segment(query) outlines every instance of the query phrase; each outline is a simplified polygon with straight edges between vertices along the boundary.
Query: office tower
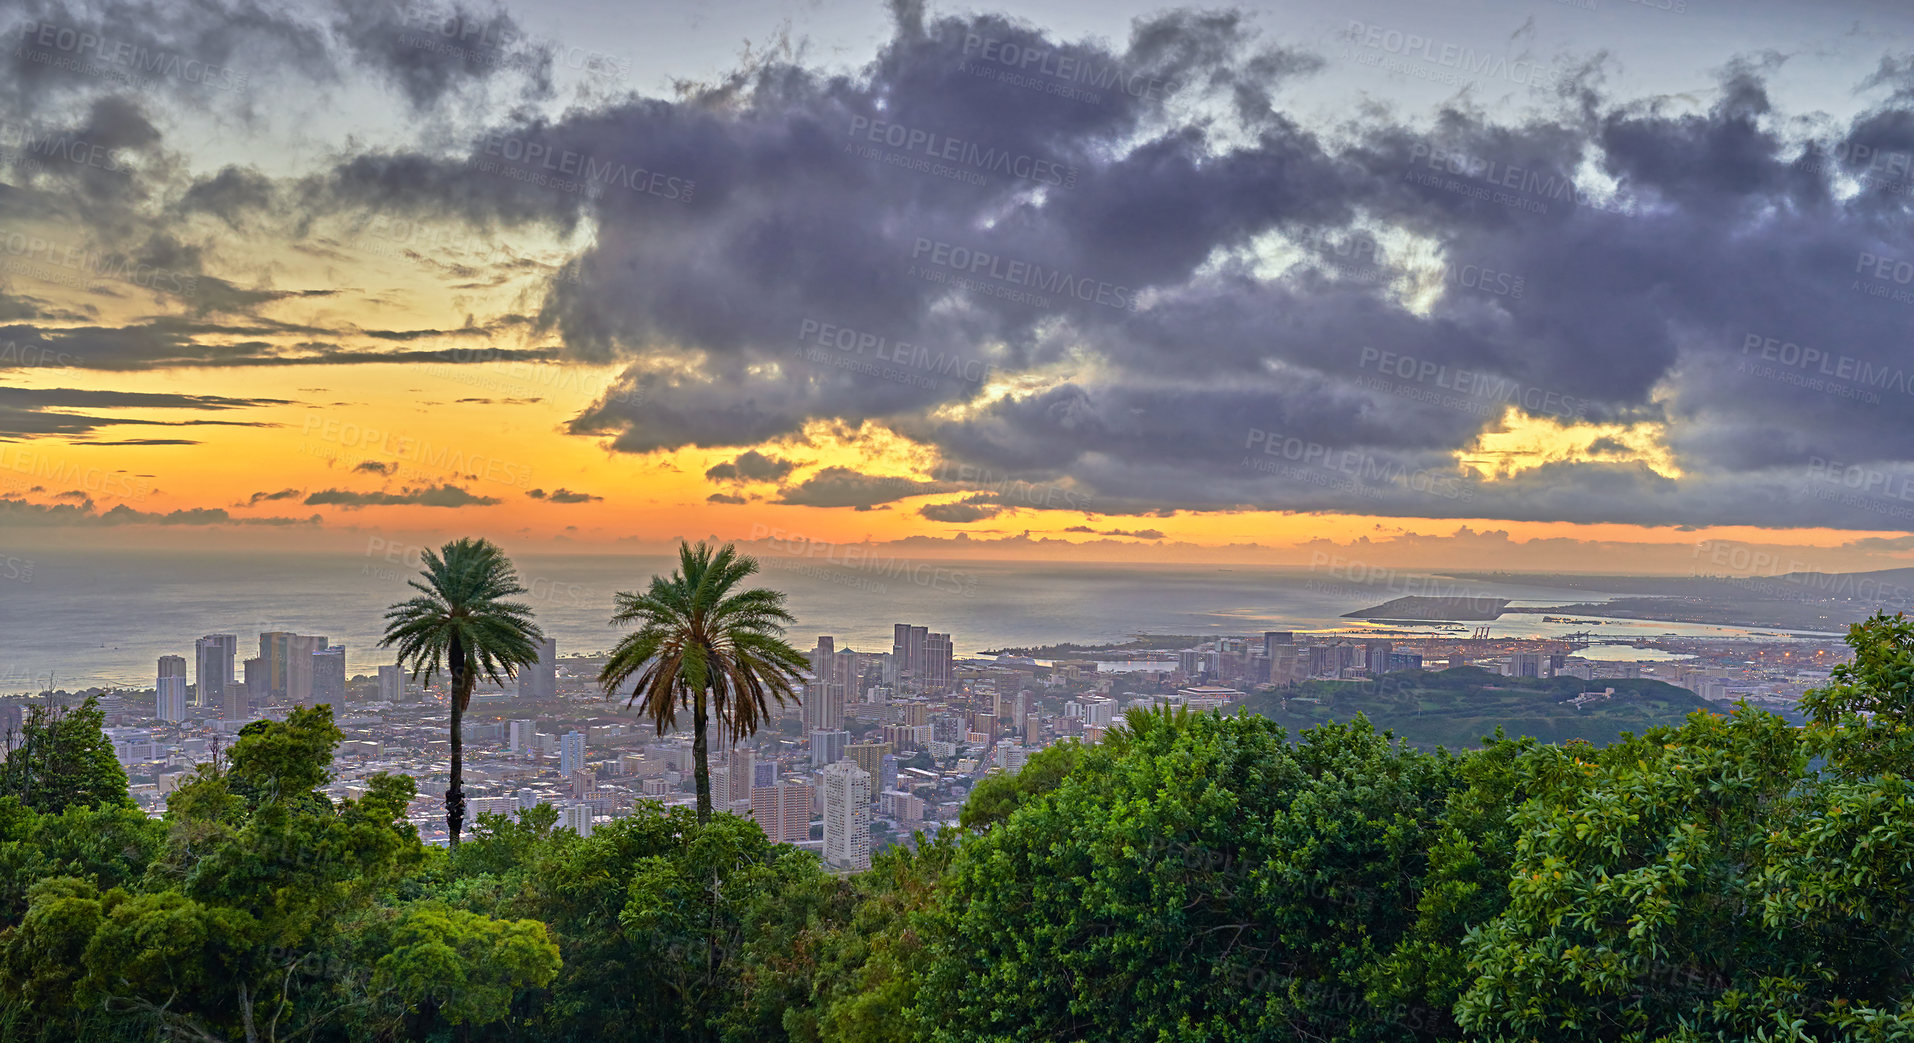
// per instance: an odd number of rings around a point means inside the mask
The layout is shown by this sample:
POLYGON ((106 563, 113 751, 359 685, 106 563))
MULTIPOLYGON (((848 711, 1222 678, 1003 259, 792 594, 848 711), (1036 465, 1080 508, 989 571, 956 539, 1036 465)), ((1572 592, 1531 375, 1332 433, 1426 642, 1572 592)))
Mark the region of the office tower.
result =
POLYGON ((1509 676, 1543 678, 1552 676, 1553 672, 1548 655, 1536 653, 1515 653, 1508 658, 1505 672, 1509 676))
POLYGON ((583 733, 574 730, 566 733, 559 744, 560 766, 560 775, 567 777, 585 765, 585 737, 583 733))
MULTIPOLYGON (((326 636, 292 635, 287 643, 286 698, 296 704, 308 704, 314 702, 314 669, 317 664, 315 654, 325 652, 330 646, 326 636)), ((343 664, 343 649, 341 649, 341 664, 343 664)))
POLYGON ((834 637, 826 635, 818 637, 816 646, 809 657, 812 673, 817 680, 827 682, 833 678, 832 672, 835 668, 835 658, 834 637))
POLYGON ((777 782, 778 764, 774 759, 769 761, 757 761, 752 768, 752 789, 775 786, 777 782))
POLYGON ((779 843, 799 843, 808 840, 814 799, 814 787, 804 784, 787 784, 757 788, 752 791, 750 815, 771 841, 779 843))
POLYGON ((1267 658, 1274 660, 1278 658, 1277 649, 1281 646, 1291 646, 1295 644, 1293 632, 1268 631, 1263 633, 1263 653, 1267 658))
POLYGON ((892 752, 890 743, 872 742, 846 744, 843 758, 854 762, 870 776, 877 777, 881 772, 881 760, 883 756, 892 752))
POLYGON ((591 804, 578 804, 563 809, 561 815, 560 828, 573 830, 581 837, 588 837, 592 834, 594 809, 591 804))
POLYGON ((1198 650, 1191 649, 1178 652, 1178 671, 1187 677, 1195 677, 1203 670, 1200 661, 1201 654, 1198 650))
POLYGON ((262 704, 272 697, 272 662, 261 656, 245 660, 245 688, 251 700, 257 704, 262 704))
POLYGON ((852 871, 867 871, 870 866, 870 839, 869 832, 872 796, 871 776, 851 761, 841 761, 827 766, 819 773, 823 794, 824 816, 824 860, 833 868, 852 871))
MULTIPOLYGON (((887 752, 880 759, 880 769, 874 781, 874 790, 881 792, 895 788, 898 784, 899 766, 899 760, 895 754, 887 752)), ((892 744, 884 743, 887 747, 892 744)))
POLYGON ((512 720, 509 725, 509 753, 520 754, 533 751, 536 747, 536 725, 534 720, 512 720))
POLYGON ((952 685, 954 673, 953 647, 950 635, 938 633, 927 633, 925 639, 923 688, 935 691, 947 691, 952 685))
POLYGON ((1392 643, 1386 640, 1371 640, 1364 642, 1364 667, 1371 676, 1379 676, 1389 671, 1389 659, 1392 649, 1392 643))
POLYGON ((833 675, 837 684, 843 688, 843 702, 848 703, 863 702, 862 679, 859 663, 860 658, 858 654, 848 650, 840 650, 833 657, 834 670, 833 675))
POLYGON ((537 662, 521 667, 517 680, 519 698, 551 700, 556 699, 556 639, 548 637, 534 643, 538 653, 537 662))
POLYGON ((834 763, 843 759, 850 735, 847 731, 831 729, 813 729, 810 733, 811 763, 813 767, 819 767, 834 763))
POLYGON ((517 806, 520 811, 531 810, 539 804, 535 791, 529 788, 519 788, 516 792, 517 806))
POLYGON ((1116 700, 1105 697, 1089 697, 1082 701, 1082 715, 1085 726, 1107 728, 1113 723, 1116 710, 1116 700))
POLYGON ((218 707, 223 704, 225 686, 234 680, 233 672, 237 643, 236 634, 215 634, 201 637, 195 644, 195 694, 197 706, 218 707))
POLYGON ((801 709, 801 722, 809 730, 836 730, 842 727, 845 707, 843 686, 819 681, 807 685, 804 704, 801 709))
POLYGON ((187 680, 186 661, 182 656, 167 655, 159 658, 156 688, 156 715, 159 720, 167 722, 183 722, 187 715, 187 680))
POLYGON ((231 681, 226 685, 223 697, 222 714, 225 720, 243 720, 252 716, 252 703, 250 695, 250 688, 244 681, 231 681))
POLYGON ((313 652, 311 656, 312 665, 311 698, 314 703, 330 704, 337 709, 343 709, 346 693, 346 669, 345 646, 335 645, 313 652))
MULTIPOLYGON (((264 662, 267 673, 264 688, 254 688, 256 694, 262 694, 269 699, 284 699, 287 694, 287 678, 289 647, 291 639, 297 636, 289 632, 262 632, 259 636, 259 659, 264 662)), ((249 684, 253 683, 249 676, 249 684)))
POLYGON ((576 799, 584 799, 593 795, 596 789, 596 772, 589 769, 581 769, 571 773, 570 777, 572 789, 572 796, 576 799))
POLYGON ((383 702, 396 703, 403 701, 405 689, 405 673, 403 667, 396 665, 385 665, 377 668, 378 686, 378 699, 383 702))

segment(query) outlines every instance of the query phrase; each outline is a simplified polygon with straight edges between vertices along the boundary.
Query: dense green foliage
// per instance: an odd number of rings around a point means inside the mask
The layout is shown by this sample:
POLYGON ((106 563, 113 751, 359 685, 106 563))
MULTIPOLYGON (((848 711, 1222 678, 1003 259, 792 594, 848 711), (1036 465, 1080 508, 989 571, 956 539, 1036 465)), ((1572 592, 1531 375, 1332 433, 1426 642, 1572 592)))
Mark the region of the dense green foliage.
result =
POLYGON ((28 707, 20 734, 7 736, 7 751, 4 763, 0 763, 0 796, 13 797, 35 811, 58 813, 70 808, 107 803, 132 804, 126 795, 128 779, 102 729, 103 716, 94 698, 88 697, 80 707, 33 705, 28 707))
MULTIPOLYGON (((0 795, 0 1038, 26 1040, 598 1041, 603 1040, 960 1043, 989 1040, 1236 1041, 1813 1041, 1914 1039, 1914 658, 1914 625, 1880 616, 1852 630, 1856 659, 1807 700, 1807 728, 1755 710, 1700 714, 1602 746, 1492 737, 1471 753, 1426 752, 1359 719, 1291 733, 1264 717, 1134 713, 1099 746, 1062 745, 977 788, 962 828, 890 849, 854 878, 825 873, 815 855, 769 842, 750 821, 649 804, 586 837, 558 828, 553 808, 483 818, 457 851, 426 849, 402 817, 412 783, 381 776, 345 802, 321 792, 337 731, 325 706, 248 726, 223 764, 202 766, 154 820, 83 786, 43 807, 0 795)), ((87 749, 99 727, 81 721, 64 738, 87 749)))
POLYGON ((1306 681, 1251 695, 1244 707, 1295 731, 1363 715, 1376 725, 1421 748, 1471 749, 1481 746, 1484 737, 1498 730, 1551 743, 1581 740, 1608 745, 1627 732, 1639 733, 1651 727, 1680 725, 1689 714, 1715 708, 1690 691, 1651 679, 1511 678, 1473 666, 1435 672, 1405 671, 1366 681, 1306 681), (1569 701, 1586 690, 1598 692, 1613 687, 1614 696, 1578 707, 1569 701))

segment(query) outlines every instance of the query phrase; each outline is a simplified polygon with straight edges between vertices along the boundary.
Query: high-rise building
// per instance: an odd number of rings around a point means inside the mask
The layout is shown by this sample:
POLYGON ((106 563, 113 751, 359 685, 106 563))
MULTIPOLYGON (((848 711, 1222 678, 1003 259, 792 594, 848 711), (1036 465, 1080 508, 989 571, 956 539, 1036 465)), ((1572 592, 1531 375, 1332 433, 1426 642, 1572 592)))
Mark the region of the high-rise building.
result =
POLYGON ((1386 640, 1370 640, 1364 642, 1364 667, 1371 677, 1377 677, 1389 672, 1392 643, 1386 640))
POLYGON ((249 719, 252 715, 252 702, 250 694, 250 687, 245 681, 231 681, 225 687, 222 710, 224 719, 231 721, 249 719))
POLYGON ((520 811, 536 808, 539 802, 536 792, 529 788, 521 787, 516 792, 517 806, 520 811))
POLYGON ((509 723, 508 751, 516 755, 536 750, 536 723, 532 720, 514 720, 509 723))
POLYGON ((566 733, 559 742, 560 775, 568 777, 585 765, 585 734, 574 730, 566 733))
POLYGON ((259 636, 259 659, 264 661, 267 671, 266 686, 262 689, 255 689, 255 693, 270 699, 284 699, 287 695, 287 678, 291 640, 297 635, 287 632, 262 632, 259 636))
POLYGON ((721 797, 714 793, 714 799, 720 799, 725 802, 749 801, 755 777, 755 754, 752 750, 733 748, 730 752, 726 768, 727 788, 728 792, 721 797))
POLYGON ((556 664, 557 658, 555 638, 548 637, 534 643, 539 655, 536 662, 520 668, 518 676, 518 696, 522 698, 546 700, 556 700, 556 664))
POLYGON ((379 699, 384 702, 395 703, 403 702, 405 691, 405 671, 401 665, 385 665, 378 668, 379 699))
POLYGON ((1195 649, 1187 649, 1178 652, 1178 672, 1187 677, 1194 677, 1201 673, 1203 669, 1201 661, 1202 653, 1195 649))
POLYGON ((752 792, 750 814, 771 841, 781 843, 799 843, 808 840, 814 800, 814 787, 804 784, 787 784, 755 788, 752 792))
POLYGON ((1505 670, 1506 676, 1521 677, 1545 678, 1554 675, 1549 655, 1538 653, 1514 653, 1508 658, 1505 670))
POLYGON ((159 657, 156 687, 156 715, 159 720, 169 722, 183 722, 187 715, 187 672, 185 659, 180 656, 170 655, 159 657))
POLYGON ((846 746, 844 752, 844 759, 854 762, 861 769, 874 778, 880 776, 882 758, 893 751, 890 743, 876 742, 874 743, 853 743, 846 746))
POLYGON ((1277 648, 1284 646, 1291 646, 1295 645, 1294 632, 1269 631, 1263 633, 1263 653, 1267 658, 1274 660, 1278 657, 1277 648))
POLYGON ((850 735, 847 731, 832 729, 814 729, 810 732, 811 754, 811 763, 813 767, 821 767, 843 759, 850 735))
POLYGON ((809 730, 836 730, 842 727, 845 713, 844 689, 842 685, 820 681, 815 681, 806 686, 806 694, 801 713, 802 724, 809 730))
POLYGON ((236 634, 214 634, 201 637, 195 644, 195 699, 197 706, 218 707, 223 706, 225 686, 235 679, 233 672, 237 643, 236 634))
POLYGON ((925 644, 925 676, 921 684, 924 689, 937 692, 948 691, 954 684, 954 660, 953 643, 949 634, 927 633, 925 644))
POLYGON ((577 804, 564 808, 561 813, 560 828, 573 830, 581 837, 588 837, 592 834, 594 811, 592 804, 577 804))
POLYGON ((244 660, 243 669, 244 682, 248 688, 250 700, 255 704, 263 704, 271 698, 270 665, 268 660, 262 657, 244 660))
POLYGON ((581 769, 571 773, 570 778, 572 789, 572 796, 576 799, 584 799, 593 795, 596 789, 596 772, 590 769, 581 769))
POLYGON ((346 693, 346 669, 345 646, 335 645, 311 653, 311 701, 316 704, 321 703, 333 705, 337 709, 343 709, 346 693))
POLYGON ((841 761, 825 767, 819 774, 823 793, 824 819, 824 859, 832 868, 854 871, 868 870, 870 866, 870 822, 872 798, 871 776, 851 761, 841 761))
MULTIPOLYGON (((296 704, 308 704, 315 701, 313 691, 314 669, 318 664, 314 654, 326 651, 331 646, 326 636, 304 635, 292 635, 287 645, 286 698, 296 704)), ((343 665, 343 649, 340 660, 343 665)))

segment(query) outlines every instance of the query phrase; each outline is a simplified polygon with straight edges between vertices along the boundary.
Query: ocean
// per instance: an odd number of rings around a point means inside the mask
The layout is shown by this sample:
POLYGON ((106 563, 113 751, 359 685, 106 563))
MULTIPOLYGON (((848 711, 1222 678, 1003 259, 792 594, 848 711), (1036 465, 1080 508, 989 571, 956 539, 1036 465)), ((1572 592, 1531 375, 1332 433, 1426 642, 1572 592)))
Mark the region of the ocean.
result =
MULTIPOLYGON (((784 590, 798 621, 789 638, 807 650, 821 633, 834 635, 839 649, 888 651, 893 623, 905 622, 952 634, 959 656, 1007 646, 1122 642, 1139 633, 1217 636, 1288 630, 1322 633, 1367 629, 1341 614, 1410 594, 1493 596, 1532 606, 1602 601, 1589 591, 1446 579, 1437 575, 1378 570, 1151 564, 1006 563, 872 557, 850 561, 761 553, 760 584, 784 590)), ((406 597, 417 566, 397 553, 163 553, 123 551, 33 552, 24 577, 0 575, 0 693, 39 689, 49 680, 68 690, 99 685, 153 686, 158 656, 173 654, 192 660, 195 638, 208 633, 236 633, 242 660, 256 654, 258 632, 281 630, 323 635, 346 646, 348 674, 369 674, 393 659, 376 646, 387 606, 406 597)), ((620 635, 609 623, 615 592, 637 590, 676 562, 665 555, 527 555, 515 558, 539 622, 565 655, 607 650, 620 635)), ((1663 634, 1741 636, 1756 633, 1743 628, 1607 619, 1596 632, 1624 640, 1663 634)), ((1491 626, 1493 637, 1548 636, 1591 627, 1548 623, 1530 616, 1505 616, 1491 626)), ((1608 658, 1661 658, 1652 652, 1598 645, 1585 655, 1608 658)))

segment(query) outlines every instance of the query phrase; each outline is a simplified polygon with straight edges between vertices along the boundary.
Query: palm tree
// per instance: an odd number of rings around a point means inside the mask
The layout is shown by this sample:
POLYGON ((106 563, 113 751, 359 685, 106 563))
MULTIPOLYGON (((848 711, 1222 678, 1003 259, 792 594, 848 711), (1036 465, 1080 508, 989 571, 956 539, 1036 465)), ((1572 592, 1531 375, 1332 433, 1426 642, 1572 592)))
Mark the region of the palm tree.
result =
POLYGON ((654 576, 645 594, 618 592, 612 624, 636 623, 639 627, 620 641, 598 676, 609 696, 628 681, 636 680, 628 705, 640 702, 660 734, 675 725, 678 707, 689 707, 693 715, 693 749, 699 822, 708 822, 712 810, 707 758, 707 722, 714 716, 732 741, 755 732, 770 715, 769 701, 797 700, 795 685, 809 664, 805 656, 783 641, 784 627, 795 619, 783 606, 784 594, 767 588, 734 590, 741 581, 758 571, 757 562, 728 544, 715 552, 703 541, 694 547, 681 541, 679 569, 669 577, 654 576))
POLYGON ((488 540, 468 538, 446 543, 440 552, 424 551, 421 578, 408 582, 420 595, 394 605, 386 614, 387 626, 380 648, 397 644, 399 665, 412 665, 412 678, 427 684, 442 669, 451 681, 450 720, 450 782, 445 796, 451 849, 458 847, 466 806, 462 789, 462 719, 481 674, 501 686, 520 667, 535 663, 543 634, 531 618, 530 606, 503 599, 526 592, 504 551, 488 540))

